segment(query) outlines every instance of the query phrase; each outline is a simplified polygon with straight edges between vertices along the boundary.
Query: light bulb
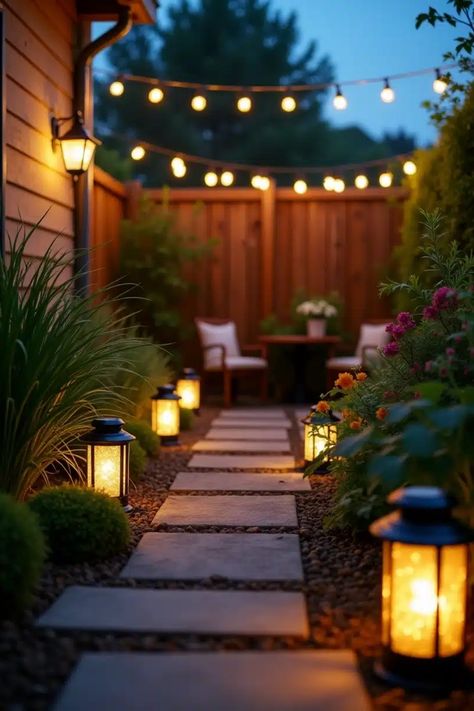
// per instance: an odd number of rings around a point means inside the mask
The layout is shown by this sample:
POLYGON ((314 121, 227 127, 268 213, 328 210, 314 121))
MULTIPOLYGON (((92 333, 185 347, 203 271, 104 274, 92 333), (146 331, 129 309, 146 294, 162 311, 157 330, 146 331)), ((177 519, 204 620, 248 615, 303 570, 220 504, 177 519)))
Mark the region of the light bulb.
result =
POLYGON ((125 87, 124 86, 123 82, 117 80, 113 82, 112 82, 109 87, 109 91, 111 95, 116 97, 121 96, 124 92, 125 87))
POLYGON ((205 96, 197 94, 198 95, 193 96, 192 100, 191 101, 191 105, 192 109, 198 112, 202 111, 206 108, 207 104, 207 100, 205 96))
POLYGON ((130 154, 132 159, 136 161, 142 160, 145 155, 146 151, 145 150, 141 145, 137 145, 132 149, 130 154))
POLYGON ((392 103, 395 99, 395 94, 394 90, 390 87, 388 80, 386 78, 384 88, 381 90, 380 95, 381 100, 385 103, 392 103))
POLYGON ((342 193, 345 189, 345 181, 340 178, 336 178, 334 181, 334 191, 337 193, 342 193))
POLYGON ((433 83, 433 89, 436 93, 441 94, 445 92, 448 87, 448 83, 447 83, 446 79, 442 78, 441 74, 439 69, 436 69, 436 77, 433 83))
POLYGON ((393 174, 390 172, 384 172, 380 174, 379 179, 379 183, 381 187, 386 188, 390 187, 392 185, 393 179, 393 174))
POLYGON ((161 102, 164 98, 164 94, 163 90, 157 87, 155 87, 150 90, 148 94, 148 100, 152 103, 156 104, 161 102))
POLYGON ((218 181, 218 175, 213 171, 208 171, 204 177, 204 181, 207 187, 213 187, 217 185, 218 181))
POLYGON ((260 178, 260 182, 259 189, 263 191, 265 191, 269 189, 270 185, 270 180, 268 176, 261 176, 260 178))
POLYGON ((184 165, 184 161, 181 157, 177 156, 174 156, 170 162, 172 170, 174 171, 175 167, 180 167, 184 165))
POLYGON ((369 181, 366 175, 362 174, 360 174, 356 176, 354 183, 356 188, 361 189, 365 189, 369 186, 369 181))
POLYGON ((346 98, 342 93, 339 85, 337 85, 336 90, 336 95, 334 96, 333 103, 334 108, 338 110, 344 110, 348 107, 348 102, 346 98))
POLYGON ((292 112, 296 109, 297 103, 296 105, 296 101, 293 96, 289 95, 288 96, 284 96, 281 101, 281 109, 286 112, 292 112))
POLYGON ((323 181, 323 185, 324 189, 328 191, 332 191, 334 190, 334 186, 335 180, 333 176, 326 176, 323 181))
POLYGON ((258 174, 252 176, 251 181, 251 185, 256 189, 261 189, 261 182, 263 178, 263 176, 262 176, 258 174))
POLYGON ((241 96, 237 101, 237 107, 240 112, 245 113, 249 112, 251 110, 252 106, 252 99, 248 96, 241 96))
POLYGON ((415 174, 417 171, 417 167, 413 160, 408 160, 404 162, 403 167, 403 171, 406 175, 410 176, 415 174))
POLYGON ((187 171, 187 168, 182 158, 176 155, 171 161, 171 167, 174 177, 181 178, 185 176, 187 171))
POLYGON ((220 180, 222 185, 226 187, 227 187, 231 186, 234 181, 234 174, 230 171, 224 171, 221 175, 220 180))
POLYGON ((294 191, 298 194, 302 195, 302 194, 306 193, 308 187, 306 181, 302 179, 298 179, 294 182, 293 187, 294 191))

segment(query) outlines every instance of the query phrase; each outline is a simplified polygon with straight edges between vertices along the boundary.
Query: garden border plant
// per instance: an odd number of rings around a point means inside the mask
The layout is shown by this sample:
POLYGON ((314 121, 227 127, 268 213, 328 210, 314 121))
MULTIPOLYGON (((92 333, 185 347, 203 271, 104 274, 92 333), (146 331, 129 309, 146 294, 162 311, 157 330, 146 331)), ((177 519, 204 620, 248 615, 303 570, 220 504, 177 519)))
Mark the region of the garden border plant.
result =
MULTIPOLYGON (((391 282, 381 286, 381 293, 407 292, 413 305, 413 312, 401 312, 387 328, 393 340, 383 349, 380 366, 368 376, 364 373, 341 373, 326 398, 342 415, 339 431, 339 442, 332 451, 336 458, 330 468, 336 477, 337 488, 334 506, 328 520, 332 525, 363 527, 384 511, 386 493, 406 483, 440 484, 456 496, 461 505, 460 514, 472 522, 474 506, 473 446, 469 438, 469 429, 474 421, 474 364, 474 255, 463 253, 455 242, 445 246, 440 213, 422 214, 425 235, 421 248, 422 258, 433 279, 434 288, 426 288, 417 275, 412 275, 406 283, 391 282)), ((319 459, 307 471, 317 469, 319 459)))

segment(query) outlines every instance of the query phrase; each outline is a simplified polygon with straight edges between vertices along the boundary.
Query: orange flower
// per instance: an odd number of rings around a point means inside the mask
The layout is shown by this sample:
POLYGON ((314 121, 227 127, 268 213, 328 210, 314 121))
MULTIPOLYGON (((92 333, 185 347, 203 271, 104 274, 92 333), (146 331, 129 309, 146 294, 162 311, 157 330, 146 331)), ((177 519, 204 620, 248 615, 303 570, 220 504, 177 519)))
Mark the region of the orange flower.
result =
POLYGON ((350 428, 353 430, 357 430, 361 429, 362 424, 362 420, 363 419, 359 418, 354 420, 350 423, 350 428))
POLYGON ((357 373, 356 377, 357 381, 362 382, 366 380, 368 376, 367 375, 365 372, 361 371, 362 372, 357 373))
POLYGON ((354 379, 353 375, 347 372, 343 372, 345 373, 340 373, 336 381, 335 380, 335 385, 343 389, 351 389, 354 384, 354 379))
POLYGON ((352 411, 349 409, 348 408, 344 408, 342 411, 342 416, 344 420, 350 419, 353 415, 352 411))
POLYGON ((384 407, 379 407, 376 411, 376 417, 378 420, 383 421, 387 415, 388 414, 388 410, 384 407))
POLYGON ((325 413, 329 412, 330 408, 330 406, 328 402, 324 400, 317 402, 316 409, 316 411, 320 413, 325 413))

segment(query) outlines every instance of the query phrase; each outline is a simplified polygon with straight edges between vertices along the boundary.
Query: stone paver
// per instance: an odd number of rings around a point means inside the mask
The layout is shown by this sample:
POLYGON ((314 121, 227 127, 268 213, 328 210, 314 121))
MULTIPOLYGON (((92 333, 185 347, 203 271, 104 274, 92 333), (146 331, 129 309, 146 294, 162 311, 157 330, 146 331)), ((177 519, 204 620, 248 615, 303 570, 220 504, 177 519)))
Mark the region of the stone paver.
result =
POLYGON ((273 427, 283 429, 289 429, 292 427, 292 423, 288 418, 258 419, 230 418, 216 417, 211 423, 212 428, 228 427, 237 428, 249 428, 253 429, 257 428, 262 429, 266 429, 273 427))
POLYGON ((229 455, 207 454, 194 454, 188 464, 188 468, 221 469, 285 469, 294 470, 296 465, 295 457, 286 455, 229 455))
POLYGON ((157 708, 166 711, 285 711, 369 711, 371 707, 358 672, 354 654, 346 650, 300 650, 262 652, 124 653, 117 652, 89 653, 83 655, 56 704, 53 711, 102 711, 109 709, 116 711, 150 711, 157 708))
POLYGON ((310 491, 311 487, 308 479, 303 477, 300 472, 211 472, 179 472, 170 489, 178 491, 305 491, 310 491))
POLYGON ((290 444, 288 439, 280 441, 276 441, 272 440, 268 441, 260 440, 249 441, 221 440, 217 441, 204 439, 197 442, 192 446, 192 451, 227 452, 290 452, 290 444))
POLYGON ((269 496, 255 496, 251 495, 235 496, 212 496, 198 495, 194 496, 170 495, 158 511, 153 520, 152 524, 187 525, 252 526, 297 527, 297 520, 294 496, 289 495, 269 496))
POLYGON ((124 578, 178 580, 201 580, 216 574, 232 580, 272 581, 285 580, 303 581, 303 574, 298 536, 294 534, 196 533, 182 533, 157 532, 145 534, 121 574, 124 578))
POLYGON ((286 417, 286 412, 282 409, 256 408, 239 408, 237 409, 221 410, 219 414, 223 417, 234 418, 240 418, 238 417, 254 419, 271 418, 279 418, 286 417))
POLYGON ((304 595, 297 592, 263 591, 147 589, 70 586, 37 621, 38 627, 136 633, 159 633, 255 635, 288 635, 302 637, 308 637, 308 625, 304 595))
POLYGON ((206 439, 213 440, 285 440, 287 437, 287 430, 283 428, 275 429, 231 427, 218 427, 209 429, 206 435, 206 439))

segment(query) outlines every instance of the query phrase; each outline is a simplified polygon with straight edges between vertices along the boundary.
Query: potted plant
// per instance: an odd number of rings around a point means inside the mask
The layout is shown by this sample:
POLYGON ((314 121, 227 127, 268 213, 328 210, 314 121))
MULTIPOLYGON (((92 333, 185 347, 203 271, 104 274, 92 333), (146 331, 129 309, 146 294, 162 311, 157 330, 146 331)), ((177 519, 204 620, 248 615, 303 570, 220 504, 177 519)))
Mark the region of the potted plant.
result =
POLYGON ((337 309, 335 306, 324 299, 311 299, 303 302, 298 305, 296 309, 297 313, 307 318, 307 335, 310 337, 319 338, 324 337, 326 333, 327 319, 337 316, 337 309))

